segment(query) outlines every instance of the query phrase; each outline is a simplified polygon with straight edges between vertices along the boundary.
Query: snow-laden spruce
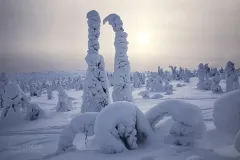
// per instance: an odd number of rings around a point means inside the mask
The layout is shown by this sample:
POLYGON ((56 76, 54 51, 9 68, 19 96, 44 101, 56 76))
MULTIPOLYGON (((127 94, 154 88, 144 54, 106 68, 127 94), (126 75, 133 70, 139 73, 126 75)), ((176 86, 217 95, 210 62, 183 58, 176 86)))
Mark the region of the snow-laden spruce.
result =
POLYGON ((240 154, 240 130, 235 137, 234 140, 234 147, 240 154))
POLYGON ((204 66, 201 62, 198 66, 198 72, 197 70, 198 74, 198 79, 199 81, 197 85, 197 88, 201 90, 205 89, 204 79, 205 75, 205 71, 204 66))
POLYGON ((59 86, 61 87, 58 87, 58 93, 59 91, 58 96, 58 101, 56 109, 57 112, 66 112, 72 110, 72 103, 67 94, 63 88, 64 87, 59 86))
POLYGON ((183 78, 185 83, 189 83, 190 81, 190 70, 189 70, 186 68, 184 72, 183 78))
POLYGON ((105 68, 104 58, 99 53, 99 44, 98 40, 100 35, 100 21, 101 23, 100 17, 97 11, 93 10, 87 13, 88 23, 88 53, 85 59, 88 66, 86 77, 84 81, 83 94, 82 99, 83 97, 83 102, 81 108, 81 112, 100 112, 103 108, 109 104, 109 99, 108 82, 106 73, 105 68))
POLYGON ((222 89, 220 85, 221 78, 219 73, 216 72, 214 75, 214 77, 212 79, 212 84, 211 89, 213 93, 221 93, 222 91, 222 89))
POLYGON ((138 88, 142 87, 141 76, 142 75, 138 72, 134 72, 133 75, 133 86, 136 88, 138 88))
POLYGON ((6 73, 2 72, 0 75, 0 108, 3 108, 3 98, 5 87, 8 83, 8 75, 7 77, 6 73))
POLYGON ((115 31, 115 39, 114 43, 115 47, 114 71, 113 87, 112 98, 114 102, 117 101, 132 101, 132 93, 130 77, 130 65, 127 54, 128 47, 128 43, 127 38, 128 34, 124 31, 123 27, 123 23, 120 17, 116 14, 109 14, 103 21, 104 25, 107 21, 113 28, 114 33, 115 31))
POLYGON ((48 86, 47 90, 47 94, 48 100, 54 99, 53 98, 52 87, 50 86, 48 86))
POLYGON ((172 74, 172 79, 175 80, 177 79, 177 67, 176 66, 172 67, 174 66, 168 66, 171 68, 172 74))
POLYGON ((133 103, 124 101, 119 101, 111 104, 104 108, 98 115, 95 122, 94 130, 96 141, 99 146, 100 150, 105 153, 118 153, 122 152, 127 149, 132 150, 138 148, 139 143, 147 142, 152 139, 153 133, 152 129, 143 113, 136 107, 133 103))
POLYGON ((67 126, 62 131, 59 138, 58 145, 57 154, 64 152, 75 150, 76 148, 73 144, 74 139, 77 133, 83 133, 86 137, 87 139, 87 136, 91 136, 94 135, 94 126, 96 118, 96 117, 98 114, 98 112, 85 112, 87 113, 82 113, 73 118, 67 126))
POLYGON ((14 84, 9 84, 5 86, 5 91, 3 97, 2 95, 3 103, 2 101, 3 107, 3 109, 1 115, 1 119, 3 120, 5 119, 11 121, 17 120, 21 118, 21 112, 20 114, 21 104, 21 92, 22 92, 19 86, 20 85, 14 84))
POLYGON ((240 90, 235 90, 237 91, 232 91, 224 94, 219 97, 214 103, 213 112, 213 121, 217 129, 223 133, 226 134, 231 137, 235 137, 237 133, 240 129, 240 90))
POLYGON ((206 128, 201 110, 198 106, 178 100, 167 100, 153 107, 145 114, 149 122, 153 129, 154 129, 155 125, 166 116, 171 116, 174 121, 173 125, 169 133, 165 138, 166 142, 168 143, 187 146, 192 144, 196 139, 200 139, 203 138, 204 134, 205 134, 206 128))
POLYGON ((229 61, 229 63, 228 61, 225 68, 226 78, 226 92, 229 92, 234 90, 239 89, 239 85, 238 76, 235 68, 235 64, 233 62, 229 61))

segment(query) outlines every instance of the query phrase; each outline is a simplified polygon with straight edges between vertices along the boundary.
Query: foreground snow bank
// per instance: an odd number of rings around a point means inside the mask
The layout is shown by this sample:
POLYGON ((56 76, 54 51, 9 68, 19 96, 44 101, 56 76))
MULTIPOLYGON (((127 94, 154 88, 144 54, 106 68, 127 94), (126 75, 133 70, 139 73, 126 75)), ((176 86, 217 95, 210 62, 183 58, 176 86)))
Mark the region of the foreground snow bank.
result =
POLYGON ((155 106, 149 110, 146 114, 146 116, 152 128, 161 120, 166 116, 171 116, 174 121, 174 123, 169 133, 166 138, 166 142, 171 143, 178 145, 187 145, 185 146, 192 144, 195 139, 201 139, 204 135, 206 128, 200 108, 192 104, 188 103, 178 100, 167 100, 155 106))
POLYGON ((96 137, 96 141, 99 145, 101 151, 105 153, 118 153, 122 152, 127 149, 131 149, 130 150, 138 148, 138 142, 142 142, 146 141, 149 136, 151 136, 152 132, 151 128, 143 113, 131 102, 120 101, 109 105, 102 110, 96 118, 96 122, 94 128, 95 135, 96 137))
POLYGON ((77 133, 83 133, 87 136, 91 136, 94 135, 94 126, 97 114, 99 113, 97 112, 87 112, 78 115, 74 118, 73 118, 69 124, 61 133, 59 139, 58 145, 57 154, 68 151, 74 150, 75 148, 74 144, 73 146, 73 141, 77 133))
POLYGON ((234 137, 235 137, 237 133, 240 129, 240 90, 236 90, 222 95, 216 100, 214 104, 213 113, 214 123, 217 129, 223 133, 224 133, 233 138, 234 137))

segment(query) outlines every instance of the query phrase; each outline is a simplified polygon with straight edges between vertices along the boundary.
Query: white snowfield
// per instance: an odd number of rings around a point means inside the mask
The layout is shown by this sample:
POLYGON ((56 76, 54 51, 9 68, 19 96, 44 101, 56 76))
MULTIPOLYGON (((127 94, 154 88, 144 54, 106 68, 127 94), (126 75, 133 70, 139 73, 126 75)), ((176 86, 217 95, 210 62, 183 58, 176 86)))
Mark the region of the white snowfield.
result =
MULTIPOLYGON (((153 140, 142 143, 137 142, 137 148, 130 150, 127 149, 123 152, 115 154, 105 154, 100 152, 96 141, 97 136, 92 136, 94 129, 93 125, 88 124, 95 123, 96 113, 88 113, 80 114, 81 108, 83 91, 69 90, 65 90, 69 97, 72 97, 72 110, 67 112, 56 112, 56 108, 58 101, 58 92, 53 90, 53 99, 49 100, 46 91, 39 97, 31 97, 31 102, 38 104, 40 108, 44 111, 45 115, 34 121, 25 120, 19 121, 14 125, 6 125, 0 120, 0 159, 3 160, 201 160, 240 160, 240 155, 237 151, 239 144, 239 136, 235 136, 235 142, 225 134, 216 129, 213 120, 213 105, 216 99, 223 94, 214 94, 211 90, 207 91, 197 89, 198 78, 191 78, 189 83, 182 87, 175 87, 179 83, 185 83, 182 81, 169 81, 175 91, 170 95, 165 95, 159 99, 143 99, 138 93, 147 89, 144 87, 134 89, 132 93, 134 105, 128 109, 126 113, 115 109, 103 113, 101 117, 107 123, 99 123, 100 127, 99 130, 103 131, 104 136, 102 139, 112 138, 116 143, 117 139, 114 136, 104 137, 110 134, 106 129, 113 129, 113 121, 116 120, 126 119, 126 124, 133 124, 135 118, 129 118, 136 116, 136 122, 140 122, 136 130, 144 130, 150 133, 148 138, 153 140), (201 116, 197 113, 202 112, 204 122, 207 128, 204 136, 193 145, 187 146, 165 143, 165 137, 168 137, 174 125, 174 130, 181 126, 177 122, 181 120, 192 125, 200 124, 201 116), (176 121, 172 119, 176 113, 172 113, 169 117, 165 116, 158 123, 154 125, 154 136, 151 136, 151 126, 146 124, 145 118, 140 118, 153 107, 161 104, 173 103, 176 108, 179 107, 178 113, 187 113, 179 117, 175 116, 176 121), (176 100, 184 101, 184 103, 176 106, 175 105, 176 100), (86 130, 88 135, 87 140, 85 140, 86 130), (55 154, 59 148, 60 154, 55 154), (69 145, 63 146, 60 144, 67 144, 69 145)), ((221 80, 220 84, 224 93, 226 89, 225 80, 221 80)), ((149 91, 149 96, 152 97, 158 93, 149 91)), ((224 110, 224 114, 228 115, 228 110, 224 110)), ((169 112, 175 107, 168 107, 169 112)), ((228 106, 234 103, 228 101, 228 106)), ((108 94, 113 92, 111 87, 108 94)), ((118 126, 120 131, 122 126, 118 126)), ((1 108, 0 112, 4 111, 1 108)))

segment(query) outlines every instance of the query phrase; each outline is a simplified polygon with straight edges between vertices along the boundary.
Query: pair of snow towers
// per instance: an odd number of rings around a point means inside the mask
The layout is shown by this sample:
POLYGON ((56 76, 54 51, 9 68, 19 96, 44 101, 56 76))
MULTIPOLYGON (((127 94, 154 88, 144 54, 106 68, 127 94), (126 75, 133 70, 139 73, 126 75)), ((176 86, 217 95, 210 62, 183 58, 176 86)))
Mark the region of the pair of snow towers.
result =
MULTIPOLYGON (((81 112, 100 112, 103 108, 109 104, 109 98, 108 81, 105 69, 105 65, 103 56, 99 54, 99 46, 100 26, 101 20, 98 12, 94 10, 87 12, 88 26, 88 48, 87 55, 85 58, 86 63, 88 64, 88 68, 86 73, 86 77, 84 82, 83 95, 83 102, 81 108, 81 112)), ((132 101, 132 95, 130 79, 130 65, 127 54, 128 47, 127 34, 123 28, 123 23, 120 17, 116 14, 109 14, 103 21, 104 25, 107 21, 112 26, 115 33, 115 39, 114 43, 115 47, 114 73, 113 89, 112 98, 114 102, 119 101, 132 101)))

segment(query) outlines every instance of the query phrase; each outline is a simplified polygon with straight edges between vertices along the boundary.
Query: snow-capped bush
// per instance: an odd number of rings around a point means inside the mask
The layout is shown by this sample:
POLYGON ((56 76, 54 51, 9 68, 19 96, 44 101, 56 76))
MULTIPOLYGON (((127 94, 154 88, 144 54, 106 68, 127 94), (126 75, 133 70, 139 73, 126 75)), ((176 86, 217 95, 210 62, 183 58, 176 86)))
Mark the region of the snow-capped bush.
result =
POLYGON ((57 112, 63 112, 70 111, 72 108, 72 103, 67 94, 63 88, 63 87, 60 86, 58 89, 59 94, 58 95, 58 103, 56 109, 57 112))
POLYGON ((181 66, 179 69, 179 74, 178 72, 180 80, 183 80, 184 78, 184 70, 181 66))
POLYGON ((104 25, 107 21, 113 28, 114 33, 115 31, 115 39, 114 43, 115 47, 115 51, 114 70, 114 79, 112 97, 114 102, 117 101, 132 101, 132 93, 130 77, 130 65, 127 54, 128 47, 128 43, 127 38, 128 34, 124 31, 123 27, 123 23, 119 16, 116 14, 109 14, 103 21, 104 25))
POLYGON ((109 104, 109 99, 108 82, 106 73, 105 69, 104 58, 98 53, 99 49, 99 44, 98 39, 100 35, 100 21, 101 23, 100 17, 97 11, 93 10, 87 13, 89 32, 88 37, 89 38, 88 43, 88 53, 85 59, 88 65, 85 81, 84 80, 83 94, 82 99, 83 97, 83 102, 81 108, 81 112, 100 112, 103 108, 109 104))
POLYGON ((205 71, 204 67, 202 63, 201 62, 198 66, 198 77, 199 83, 198 81, 197 87, 198 89, 203 90, 205 87, 204 83, 205 71))
POLYGON ((47 94, 48 100, 54 99, 53 98, 52 88, 50 86, 47 90, 47 94))
POLYGON ((221 93, 222 91, 222 89, 220 85, 221 78, 219 74, 220 73, 215 73, 213 79, 212 80, 212 84, 211 89, 213 93, 221 93))
POLYGON ((141 96, 143 97, 141 98, 149 99, 150 97, 149 92, 147 91, 142 91, 138 94, 141 96))
POLYGON ((5 90, 4 94, 2 98, 3 98, 3 107, 4 107, 1 114, 1 119, 7 119, 11 121, 18 120, 16 119, 20 118, 21 112, 20 114, 21 102, 21 90, 19 86, 20 85, 14 84, 9 84, 5 86, 5 90))
POLYGON ((223 133, 224 133, 231 137, 235 137, 235 136, 240 129, 240 90, 235 90, 237 91, 232 91, 228 93, 222 95, 214 102, 213 113, 213 121, 217 129, 223 133))
POLYGON ((165 85, 164 87, 163 85, 163 81, 162 79, 157 73, 151 72, 151 75, 149 79, 150 86, 150 90, 154 92, 162 92, 166 91, 165 85))
POLYGON ((240 130, 235 137, 234 140, 234 147, 239 153, 240 151, 240 130))
POLYGON ((208 75, 204 81, 204 89, 207 90, 211 90, 212 82, 212 80, 208 78, 208 75))
POLYGON ((151 99, 158 99, 163 98, 163 95, 159 94, 156 94, 152 96, 151 99))
POLYGON ((96 139, 101 151, 105 153, 118 153, 122 152, 127 149, 131 149, 130 150, 138 148, 138 142, 144 142, 151 137, 152 130, 149 124, 144 115, 133 103, 124 101, 120 101, 111 104, 104 108, 97 116, 94 128, 95 136, 96 139))
POLYGON ((3 108, 3 97, 5 89, 5 87, 8 83, 8 77, 5 73, 1 73, 0 76, 0 108, 3 108))
POLYGON ((201 157, 196 155, 193 155, 189 157, 185 160, 205 160, 201 157))
POLYGON ((73 144, 74 139, 77 133, 81 133, 85 134, 86 137, 94 135, 94 126, 96 118, 96 117, 98 114, 98 112, 85 112, 87 113, 82 113, 73 118, 66 128, 64 128, 60 135, 58 145, 57 154, 64 152, 70 151, 75 149, 76 148, 73 144))
POLYGON ((225 68, 226 78, 226 92, 229 92, 234 90, 239 89, 239 84, 238 77, 237 73, 235 69, 235 64, 233 62, 229 61, 226 66, 225 68))
POLYGON ((173 85, 170 85, 170 84, 166 86, 166 93, 164 94, 169 95, 173 94, 173 85))
POLYGON ((182 87, 187 85, 185 84, 181 84, 179 83, 175 86, 178 87, 182 87))
POLYGON ((206 128, 201 110, 200 108, 192 104, 184 102, 185 101, 175 100, 167 100, 153 107, 145 114, 149 122, 153 129, 156 124, 162 119, 166 116, 171 116, 174 121, 174 123, 169 133, 170 134, 165 137, 166 142, 178 145, 186 145, 184 146, 191 145, 194 141, 195 139, 199 139, 203 138, 204 134, 205 134, 206 128))
POLYGON ((35 120, 38 119, 38 118, 43 116, 44 115, 44 111, 42 110, 38 104, 34 103, 29 103, 26 107, 27 111, 26 114, 25 119, 33 121, 31 120, 35 120))

